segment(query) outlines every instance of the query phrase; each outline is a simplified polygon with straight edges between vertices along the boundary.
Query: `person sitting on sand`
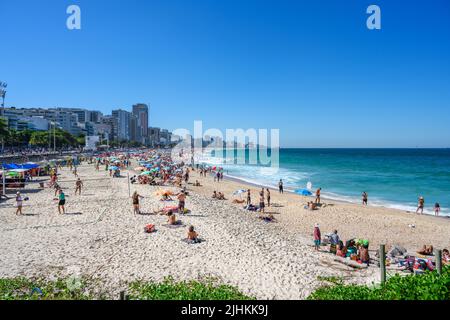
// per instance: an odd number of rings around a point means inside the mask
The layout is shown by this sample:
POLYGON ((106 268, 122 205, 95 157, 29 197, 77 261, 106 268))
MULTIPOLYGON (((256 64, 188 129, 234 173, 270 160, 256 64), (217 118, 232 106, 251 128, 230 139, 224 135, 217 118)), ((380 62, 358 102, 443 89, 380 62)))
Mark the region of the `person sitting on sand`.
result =
POLYGON ((332 253, 336 253, 336 249, 337 245, 338 244, 340 240, 338 234, 337 235, 338 231, 336 230, 334 230, 332 234, 331 234, 329 238, 330 240, 330 252, 332 253))
POLYGON ((346 246, 347 250, 346 255, 347 257, 351 257, 357 254, 357 249, 356 244, 354 239, 350 239, 352 240, 348 240, 346 246))
POLYGON ((424 255, 433 255, 433 246, 431 245, 427 246, 429 245, 424 245, 420 251, 417 251, 417 253, 424 255))
POLYGON ((197 232, 194 231, 194 226, 191 225, 188 230, 187 237, 187 239, 192 241, 197 242, 198 240, 198 236, 197 232))
POLYGON ((220 200, 226 200, 225 196, 222 192, 218 192, 217 199, 220 200))
POLYGON ((276 222, 276 218, 272 215, 274 214, 270 214, 267 216, 263 216, 257 217, 260 219, 266 222, 276 222))
POLYGON ((173 213, 171 209, 167 214, 168 216, 168 221, 167 221, 169 225, 176 225, 177 223, 176 215, 174 214, 173 213))
POLYGON ((202 185, 200 183, 197 179, 196 182, 195 181, 194 186, 199 187, 202 185))
POLYGON ((450 257, 449 250, 447 249, 443 249, 442 254, 442 262, 445 264, 450 264, 450 257))
POLYGON ((369 265, 370 259, 368 248, 368 245, 361 245, 363 246, 359 247, 359 253, 358 251, 359 260, 364 264, 365 264, 369 265))
POLYGON ((342 257, 346 257, 347 252, 347 248, 345 247, 343 242, 341 241, 339 241, 339 242, 336 249, 336 256, 342 257))
POLYGON ((213 193, 212 198, 217 199, 217 193, 214 189, 213 193))

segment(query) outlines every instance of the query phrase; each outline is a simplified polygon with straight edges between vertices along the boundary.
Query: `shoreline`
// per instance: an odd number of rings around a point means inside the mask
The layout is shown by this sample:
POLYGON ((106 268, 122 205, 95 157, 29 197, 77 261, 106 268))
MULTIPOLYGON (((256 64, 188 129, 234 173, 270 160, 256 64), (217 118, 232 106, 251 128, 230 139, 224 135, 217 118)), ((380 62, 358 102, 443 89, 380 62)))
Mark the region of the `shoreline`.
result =
MULTIPOLYGON (((261 187, 268 188, 271 190, 278 192, 278 188, 268 185, 254 183, 250 182, 246 179, 235 176, 231 176, 224 174, 224 180, 228 180, 231 181, 252 187, 261 187)), ((335 203, 354 205, 365 207, 361 204, 343 199, 337 199, 328 197, 322 193, 321 197, 322 199, 335 203)), ((383 205, 378 205, 368 204, 367 207, 382 208, 389 210, 395 210, 400 213, 404 213, 417 214, 413 211, 390 207, 383 205)), ((434 218, 448 220, 446 219, 450 219, 450 215, 444 215, 436 216, 433 214, 424 212, 423 215, 429 216, 434 218)), ((291 194, 295 196, 309 198, 314 201, 314 195, 308 196, 304 196, 300 195, 289 189, 285 189, 284 192, 291 194)))

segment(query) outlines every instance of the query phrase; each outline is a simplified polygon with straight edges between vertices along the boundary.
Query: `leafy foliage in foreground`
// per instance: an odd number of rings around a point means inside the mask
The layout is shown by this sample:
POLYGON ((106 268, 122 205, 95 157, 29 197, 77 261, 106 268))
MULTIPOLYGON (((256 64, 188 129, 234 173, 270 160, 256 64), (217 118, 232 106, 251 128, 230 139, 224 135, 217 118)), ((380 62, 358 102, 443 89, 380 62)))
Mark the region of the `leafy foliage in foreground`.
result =
POLYGON ((357 285, 345 285, 340 281, 335 279, 327 280, 334 284, 330 286, 323 286, 311 294, 308 298, 310 300, 450 300, 450 266, 444 266, 442 275, 438 275, 437 272, 430 272, 420 275, 406 275, 408 276, 395 275, 389 278, 384 285, 369 286, 357 285))
MULTIPOLYGON (((137 281, 130 284, 127 292, 130 299, 137 300, 246 300, 253 299, 242 294, 236 288, 226 285, 217 285, 211 279, 203 282, 194 281, 184 282, 174 282, 171 278, 167 278, 161 283, 137 281)), ((45 280, 32 280, 22 277, 10 278, 0 279, 0 300, 78 300, 105 299, 107 296, 101 296, 95 297, 89 294, 87 288, 87 284, 84 280, 80 280, 74 284, 70 279, 59 279, 55 281, 45 280)), ((119 292, 111 292, 114 298, 119 298, 119 292)))
POLYGON ((39 280, 32 280, 21 277, 13 278, 0 279, 0 300, 86 300, 91 298, 89 295, 84 293, 85 289, 84 284, 82 280, 78 286, 72 286, 70 280, 59 279, 55 281, 39 280))
POLYGON ((143 282, 137 281, 130 284, 130 299, 147 300, 248 300, 255 299, 244 295, 235 288, 227 285, 217 285, 211 279, 203 282, 196 281, 180 282, 174 282, 172 278, 167 278, 161 283, 143 282))

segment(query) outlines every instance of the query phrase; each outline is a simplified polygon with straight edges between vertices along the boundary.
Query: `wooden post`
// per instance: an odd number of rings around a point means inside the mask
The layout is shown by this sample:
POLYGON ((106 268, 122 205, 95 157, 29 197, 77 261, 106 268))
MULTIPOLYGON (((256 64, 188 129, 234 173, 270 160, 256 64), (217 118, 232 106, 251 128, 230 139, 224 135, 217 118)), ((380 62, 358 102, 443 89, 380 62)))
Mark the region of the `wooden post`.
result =
POLYGON ((125 291, 120 291, 120 300, 125 300, 125 291))
POLYGON ((440 250, 435 250, 435 259, 436 259, 435 263, 436 265, 436 269, 439 275, 443 274, 442 273, 442 251, 440 250))
POLYGON ((380 258, 380 266, 381 278, 381 282, 383 285, 386 281, 386 260, 385 249, 385 245, 381 243, 379 252, 380 258))

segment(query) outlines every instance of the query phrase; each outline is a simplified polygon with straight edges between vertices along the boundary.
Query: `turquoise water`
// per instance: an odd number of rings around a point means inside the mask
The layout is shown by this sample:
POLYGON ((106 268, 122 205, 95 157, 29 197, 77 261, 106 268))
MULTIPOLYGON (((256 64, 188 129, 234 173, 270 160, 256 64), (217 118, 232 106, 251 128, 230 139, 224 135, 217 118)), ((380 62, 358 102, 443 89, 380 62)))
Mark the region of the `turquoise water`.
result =
MULTIPOLYGON (((425 212, 432 213, 435 201, 441 204, 441 215, 450 216, 450 149, 280 149, 279 154, 279 168, 273 168, 269 166, 244 164, 235 164, 238 160, 243 161, 243 155, 236 155, 226 158, 218 154, 202 159, 207 163, 221 165, 229 176, 235 177, 256 184, 276 187, 279 179, 283 179, 286 189, 293 190, 306 187, 307 182, 311 181, 313 190, 321 186, 323 196, 331 199, 342 200, 360 203, 361 193, 365 190, 369 195, 369 204, 415 211, 417 204, 417 199, 421 194, 425 199, 425 212)), ((249 156, 248 150, 244 157, 248 161, 249 156)))

